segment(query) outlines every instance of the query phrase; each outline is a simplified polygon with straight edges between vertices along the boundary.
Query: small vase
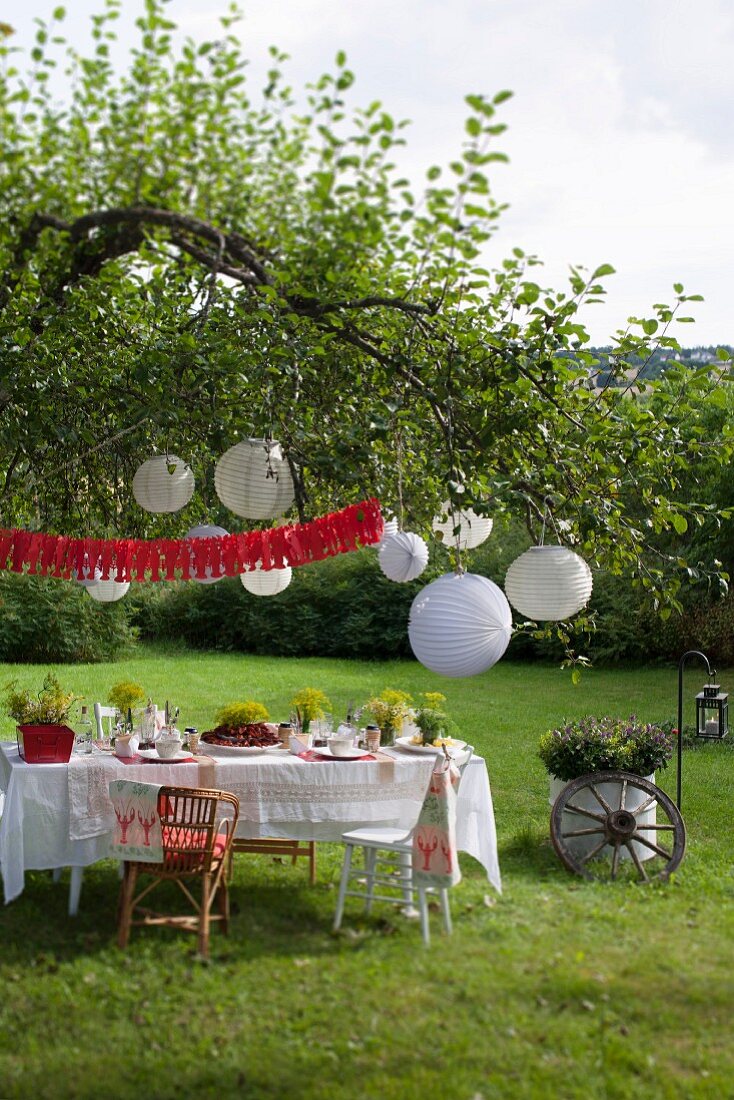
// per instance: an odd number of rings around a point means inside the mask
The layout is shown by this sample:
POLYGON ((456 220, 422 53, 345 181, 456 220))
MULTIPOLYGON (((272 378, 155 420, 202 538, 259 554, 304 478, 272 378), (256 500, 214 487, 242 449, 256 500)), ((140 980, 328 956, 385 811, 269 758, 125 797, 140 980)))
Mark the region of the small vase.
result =
POLYGON ((390 726, 384 723, 381 727, 381 737, 380 742, 381 746, 389 746, 394 745, 395 741, 396 730, 394 726, 390 726))

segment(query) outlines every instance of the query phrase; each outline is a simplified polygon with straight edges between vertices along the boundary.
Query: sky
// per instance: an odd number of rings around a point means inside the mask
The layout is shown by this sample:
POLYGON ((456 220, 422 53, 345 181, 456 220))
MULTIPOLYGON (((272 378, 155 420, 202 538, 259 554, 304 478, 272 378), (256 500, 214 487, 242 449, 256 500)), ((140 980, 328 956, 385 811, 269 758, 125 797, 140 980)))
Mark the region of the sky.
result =
MULTIPOLYGON (((535 277, 547 285, 561 287, 571 264, 592 268, 607 262, 615 267, 604 306, 589 306, 582 316, 595 344, 605 344, 630 315, 649 316, 652 303, 673 301, 675 281, 706 300, 686 308, 697 324, 676 326, 675 334, 684 346, 734 343, 734 5, 730 0, 329 0, 242 0, 246 18, 236 26, 251 59, 250 80, 266 72, 268 45, 276 44, 291 56, 287 75, 296 89, 332 67, 336 51, 344 50, 357 79, 349 95, 355 106, 380 99, 393 117, 411 119, 401 166, 418 185, 429 165, 449 162, 462 145, 466 94, 512 89, 514 96, 500 111, 509 128, 495 146, 509 155, 510 164, 491 166, 494 198, 509 205, 485 258, 495 266, 517 246, 542 258, 545 266, 535 277)), ((168 13, 185 34, 199 40, 216 37, 229 0, 169 0, 168 13)), ((29 0, 0 17, 14 25, 16 46, 31 43, 34 17, 47 19, 55 4, 48 0, 29 0)), ((101 9, 102 0, 68 0, 65 31, 80 48, 88 38, 89 14, 101 9)), ((131 45, 143 0, 123 0, 120 43, 131 45)))

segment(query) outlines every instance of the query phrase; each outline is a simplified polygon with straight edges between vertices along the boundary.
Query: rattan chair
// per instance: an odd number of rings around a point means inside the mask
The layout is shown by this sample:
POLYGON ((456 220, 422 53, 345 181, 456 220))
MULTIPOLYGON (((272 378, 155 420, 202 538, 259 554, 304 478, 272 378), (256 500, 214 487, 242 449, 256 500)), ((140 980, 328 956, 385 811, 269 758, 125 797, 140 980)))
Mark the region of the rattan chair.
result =
POLYGON ((162 863, 125 861, 119 908, 118 943, 121 948, 127 948, 131 925, 170 925, 197 934, 199 955, 208 958, 211 921, 221 921, 224 932, 228 931, 229 911, 228 877, 231 846, 239 814, 239 803, 235 795, 222 791, 168 786, 160 789, 157 807, 161 822, 164 858, 162 863), (139 904, 163 880, 175 881, 195 911, 190 915, 168 915, 144 908, 139 904), (201 879, 201 898, 197 900, 188 885, 195 879, 201 879), (136 894, 138 880, 141 875, 153 878, 136 894), (219 912, 211 913, 216 899, 219 912))

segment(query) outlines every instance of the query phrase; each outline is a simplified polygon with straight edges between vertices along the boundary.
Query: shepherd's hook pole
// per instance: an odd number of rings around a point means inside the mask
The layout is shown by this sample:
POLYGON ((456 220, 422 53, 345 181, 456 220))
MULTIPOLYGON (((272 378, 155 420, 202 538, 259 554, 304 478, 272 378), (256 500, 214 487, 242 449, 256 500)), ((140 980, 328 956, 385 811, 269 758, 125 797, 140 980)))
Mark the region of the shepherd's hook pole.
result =
POLYGON ((678 809, 681 809, 682 767, 683 710, 683 673, 685 665, 689 657, 698 657, 705 663, 708 676, 711 677, 712 671, 708 658, 700 651, 687 651, 681 658, 679 662, 678 693, 678 734, 677 757, 677 795, 676 800, 678 809))

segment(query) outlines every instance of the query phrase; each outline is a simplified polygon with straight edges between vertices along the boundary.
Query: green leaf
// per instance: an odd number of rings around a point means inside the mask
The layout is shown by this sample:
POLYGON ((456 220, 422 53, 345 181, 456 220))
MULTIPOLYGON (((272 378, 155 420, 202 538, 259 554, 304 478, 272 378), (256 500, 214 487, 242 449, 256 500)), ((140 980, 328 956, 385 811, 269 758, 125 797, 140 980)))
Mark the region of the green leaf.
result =
POLYGON ((610 264, 603 264, 597 268, 596 268, 591 278, 592 281, 602 278, 606 276, 616 274, 616 269, 610 264))
POLYGON ((677 533, 683 535, 688 529, 688 522, 685 516, 676 513, 671 516, 673 526, 677 533))

